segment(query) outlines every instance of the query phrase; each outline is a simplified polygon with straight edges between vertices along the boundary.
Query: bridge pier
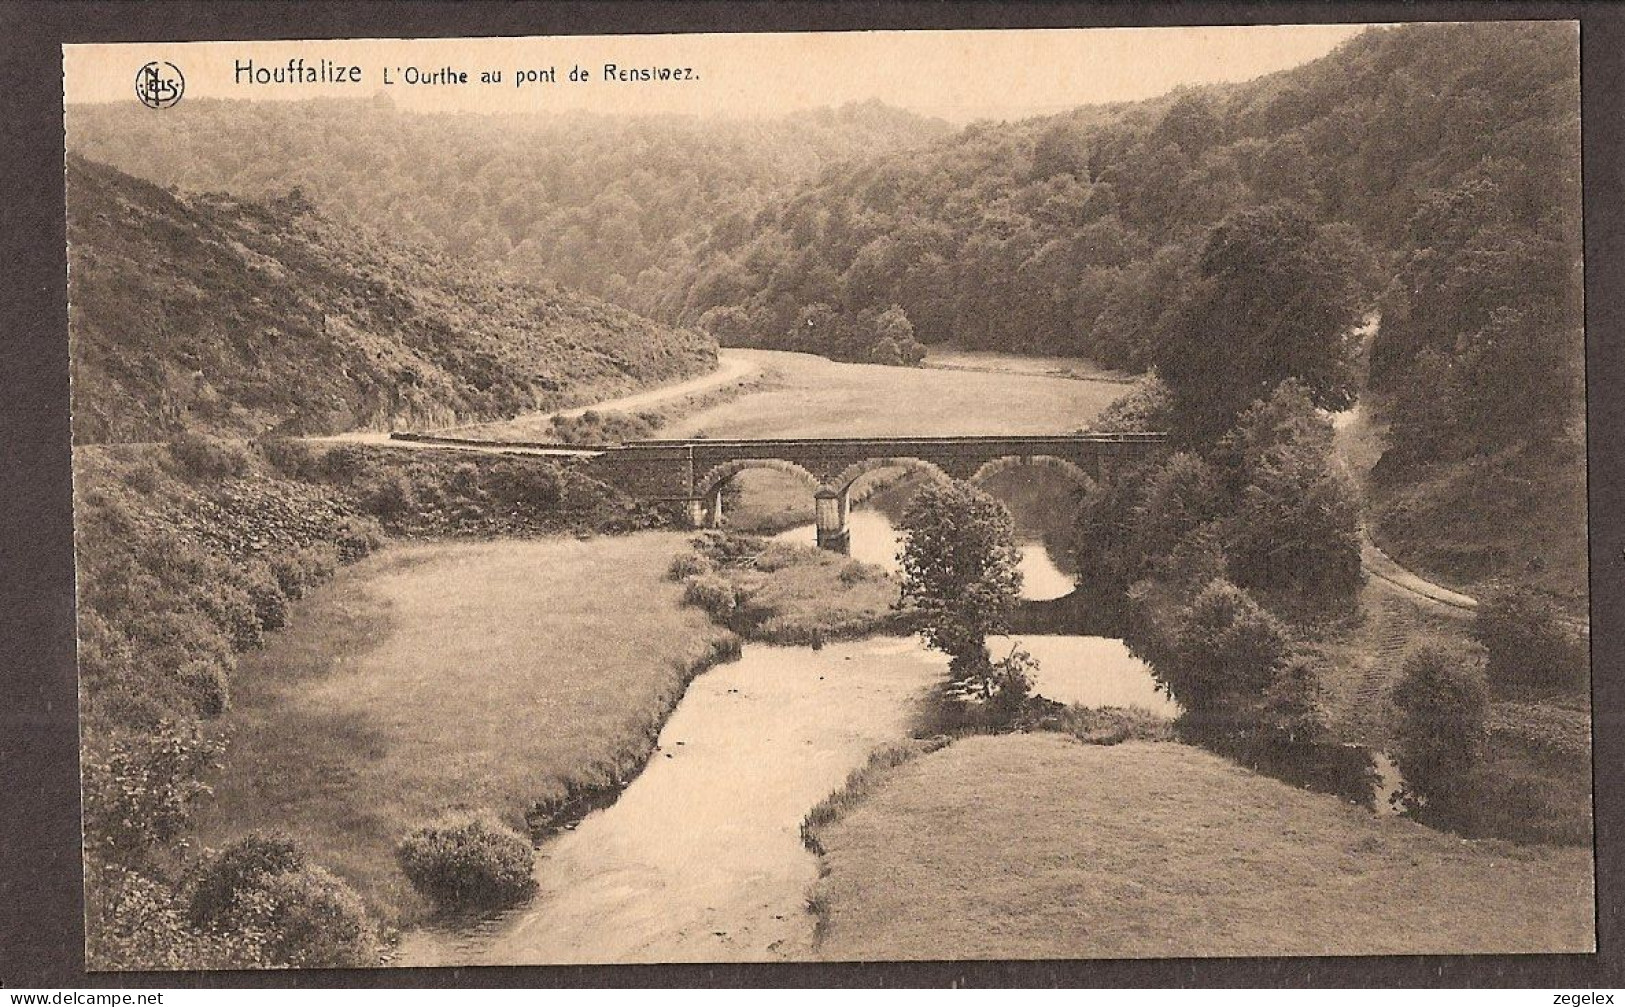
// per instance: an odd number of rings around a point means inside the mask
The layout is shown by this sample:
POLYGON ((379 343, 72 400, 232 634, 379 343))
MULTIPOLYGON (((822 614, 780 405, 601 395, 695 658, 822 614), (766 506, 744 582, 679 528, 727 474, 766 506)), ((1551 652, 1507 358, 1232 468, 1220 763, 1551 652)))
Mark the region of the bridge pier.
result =
POLYGON ((849 486, 838 491, 821 489, 815 496, 816 539, 818 547, 845 554, 850 554, 850 531, 848 525, 850 506, 849 486))
POLYGON ((709 528, 720 529, 723 523, 724 509, 724 490, 726 483, 718 485, 712 493, 709 511, 709 528))
POLYGON ((688 528, 699 529, 706 527, 706 510, 704 498, 695 497, 686 500, 686 512, 688 528))

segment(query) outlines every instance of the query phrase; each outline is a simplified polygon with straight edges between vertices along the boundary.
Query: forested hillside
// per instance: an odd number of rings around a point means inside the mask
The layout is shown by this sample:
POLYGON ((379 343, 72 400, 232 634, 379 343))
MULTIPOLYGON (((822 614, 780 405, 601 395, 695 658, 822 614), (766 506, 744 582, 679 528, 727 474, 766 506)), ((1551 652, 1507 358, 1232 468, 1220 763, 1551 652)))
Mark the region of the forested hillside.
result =
POLYGON ((521 116, 431 115, 396 111, 388 102, 332 100, 290 102, 185 101, 160 117, 129 117, 121 107, 70 106, 67 116, 69 148, 163 185, 256 198, 280 196, 297 185, 320 210, 481 263, 499 264, 521 277, 548 279, 648 313, 707 233, 743 234, 783 188, 808 180, 823 167, 846 159, 911 149, 948 133, 946 124, 874 103, 808 111, 774 119, 706 120, 677 116, 617 117, 582 114, 521 116))
POLYGON ((1374 27, 1316 62, 1241 85, 1185 89, 1156 100, 1011 123, 980 123, 928 149, 835 166, 793 200, 759 215, 750 230, 714 230, 662 307, 663 316, 698 324, 726 343, 807 350, 845 359, 906 360, 913 342, 1083 357, 1136 372, 1155 369, 1172 388, 1188 441, 1214 437, 1285 378, 1301 380, 1316 406, 1340 410, 1362 393, 1376 431, 1388 425, 1368 510, 1380 541, 1429 574, 1466 586, 1501 577, 1531 578, 1577 601, 1584 595, 1583 345, 1578 37, 1571 23, 1478 23, 1374 27), (1358 318, 1374 313, 1382 320, 1368 346, 1349 340, 1358 318))
POLYGON ((75 436, 78 443, 163 439, 182 431, 240 434, 329 432, 402 423, 432 425, 602 399, 643 384, 703 371, 715 365, 715 343, 697 332, 668 328, 585 296, 509 279, 330 219, 313 210, 297 191, 261 204, 227 196, 176 195, 76 156, 69 159, 67 176, 75 436))
MULTIPOLYGON (((1483 195, 1457 214, 1505 224, 1578 257, 1578 54, 1574 28, 1560 24, 1468 24, 1374 28, 1319 61, 1240 86, 1188 89, 1157 100, 1019 122, 978 124, 933 148, 838 166, 789 203, 758 216, 751 230, 717 229, 697 254, 691 275, 664 305, 674 316, 711 323, 728 340, 795 346, 852 356, 865 344, 841 338, 866 317, 898 305, 923 342, 1087 356, 1137 370, 1153 364, 1209 229, 1232 212, 1290 200, 1321 224, 1343 224, 1379 256, 1364 279, 1374 303, 1396 258, 1428 244, 1430 225, 1418 215, 1438 194, 1470 189, 1483 195), (805 324, 826 307, 835 324, 805 324)), ((1547 269, 1562 272, 1571 264, 1557 255, 1547 269)))

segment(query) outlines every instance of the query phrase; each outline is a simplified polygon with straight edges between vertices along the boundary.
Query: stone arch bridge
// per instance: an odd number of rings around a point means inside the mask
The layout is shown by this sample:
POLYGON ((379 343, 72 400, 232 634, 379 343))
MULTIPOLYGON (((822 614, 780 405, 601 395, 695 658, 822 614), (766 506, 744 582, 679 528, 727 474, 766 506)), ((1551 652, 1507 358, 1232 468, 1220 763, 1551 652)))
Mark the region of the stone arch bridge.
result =
POLYGON ((847 523, 853 485, 868 471, 899 466, 923 471, 936 478, 981 481, 995 472, 1029 464, 1054 467, 1084 486, 1109 474, 1113 467, 1161 451, 1166 435, 1151 432, 1005 436, 647 440, 595 451, 586 456, 589 474, 638 498, 685 502, 693 527, 721 524, 724 489, 737 473, 754 468, 780 469, 805 481, 814 494, 818 544, 844 552, 850 539, 847 523))

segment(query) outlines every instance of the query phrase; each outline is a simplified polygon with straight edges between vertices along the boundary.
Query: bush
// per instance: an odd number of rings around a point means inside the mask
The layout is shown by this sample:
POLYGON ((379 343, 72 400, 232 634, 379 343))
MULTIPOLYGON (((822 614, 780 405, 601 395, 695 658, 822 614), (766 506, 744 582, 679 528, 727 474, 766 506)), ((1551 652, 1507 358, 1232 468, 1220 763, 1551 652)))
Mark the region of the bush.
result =
POLYGON ((341 968, 368 965, 374 951, 374 931, 360 897, 348 885, 321 867, 307 864, 303 869, 270 875, 255 896, 254 918, 264 920, 266 957, 272 965, 301 968, 341 968))
POLYGON ((1286 658, 1273 681, 1266 688, 1262 700, 1259 727, 1260 740, 1267 744, 1302 745, 1318 743, 1327 735, 1329 721, 1323 684, 1327 669, 1326 663, 1320 655, 1308 652, 1298 652, 1286 658))
POLYGON ((142 458, 133 464, 126 474, 125 481, 129 487, 144 495, 155 494, 164 481, 165 473, 154 458, 142 458))
POLYGON ((249 592, 237 584, 226 580, 197 584, 193 589, 193 599, 198 608, 228 639, 233 650, 244 651, 258 648, 263 642, 263 625, 249 592))
POLYGON ((93 971, 130 970, 165 971, 199 967, 198 934, 188 926, 178 896, 168 885, 120 865, 93 861, 86 864, 86 967, 93 971))
POLYGON ((267 564, 254 563, 243 570, 243 584, 256 618, 263 630, 275 630, 286 626, 288 599, 274 570, 267 564))
POLYGON ((503 459, 491 469, 485 481, 487 491, 496 502, 510 506, 540 511, 553 511, 562 499, 562 481, 556 467, 550 461, 503 459))
POLYGON ((382 530, 374 519, 363 517, 346 517, 337 524, 332 532, 334 545, 342 562, 353 562, 365 557, 382 545, 384 538, 382 530))
POLYGON ((328 449, 321 457, 317 469, 322 476, 330 481, 338 483, 352 483, 367 470, 367 452, 361 446, 352 444, 341 444, 328 449))
POLYGON ((398 846, 397 855, 403 871, 414 885, 444 908, 460 909, 498 906, 514 903, 534 890, 532 871, 534 851, 530 843, 514 831, 498 823, 490 813, 453 815, 416 830, 398 846))
POLYGON ((708 557, 694 552, 686 552, 675 557, 668 570, 668 576, 671 580, 680 582, 695 576, 714 573, 715 567, 708 557))
POLYGON ((1479 604, 1473 630, 1475 639, 1486 648, 1488 658, 1486 671, 1489 682, 1499 690, 1545 692, 1564 690, 1583 691, 1589 684, 1588 649, 1584 634, 1563 624, 1559 609, 1549 596, 1522 587, 1494 593, 1479 604))
POLYGON ((305 479, 317 472, 315 451, 305 441, 290 437, 268 437, 255 442, 255 446, 271 467, 281 474, 298 479, 305 479))
POLYGON ((170 442, 169 451, 184 473, 195 479, 222 479, 242 476, 248 471, 250 460, 248 449, 240 443, 189 432, 180 435, 170 442))
POLYGON ((230 700, 230 669, 218 660, 207 658, 202 658, 187 663, 177 673, 177 677, 191 699, 197 714, 205 718, 213 718, 221 715, 228 709, 230 700))
POLYGON ((1246 591, 1224 580, 1213 580, 1177 616, 1178 622, 1173 632, 1172 657, 1156 667, 1153 673, 1183 707, 1189 724, 1200 727, 1216 727, 1228 731, 1247 726, 1251 719, 1238 712, 1264 693, 1274 681, 1290 647, 1286 630, 1272 615, 1260 607, 1246 591))
POLYGON ((309 589, 332 575, 339 562, 339 553, 336 547, 327 543, 313 543, 290 553, 281 554, 271 559, 271 572, 287 599, 297 599, 303 596, 309 589))
POLYGON ((738 592, 734 584, 725 577, 717 574, 700 574, 688 578, 684 583, 684 602, 698 607, 719 620, 725 619, 733 614, 739 606, 738 592))
POLYGON ((155 845, 176 839, 188 828, 197 803, 212 791, 200 780, 205 770, 219 756, 220 744, 204 736, 197 723, 165 720, 148 733, 123 733, 88 744, 82 756, 82 778, 85 844, 111 858, 128 859, 155 845))
POLYGON ((357 486, 357 493, 362 509, 375 516, 387 520, 397 519, 416 509, 417 503, 414 487, 405 474, 395 469, 385 469, 373 473, 357 486))
POLYGON ((304 857, 292 840, 282 836, 250 833, 220 850, 206 854, 192 869, 186 882, 189 917, 198 925, 208 925, 230 917, 237 911, 243 893, 261 886, 266 878, 272 875, 299 869, 305 865, 304 857))
POLYGON ((1413 816, 1451 827, 1468 827, 1473 819, 1477 774, 1486 735, 1489 704, 1481 657, 1429 646, 1415 650, 1405 659, 1402 677, 1392 693, 1399 715, 1395 761, 1405 780, 1401 801, 1413 816))
POLYGON ((252 833, 216 852, 207 853, 189 871, 186 885, 188 914, 195 925, 217 934, 235 936, 242 943, 234 956, 239 967, 260 964, 289 967, 352 967, 368 963, 375 935, 360 899, 349 886, 318 866, 311 865, 291 839, 252 833))

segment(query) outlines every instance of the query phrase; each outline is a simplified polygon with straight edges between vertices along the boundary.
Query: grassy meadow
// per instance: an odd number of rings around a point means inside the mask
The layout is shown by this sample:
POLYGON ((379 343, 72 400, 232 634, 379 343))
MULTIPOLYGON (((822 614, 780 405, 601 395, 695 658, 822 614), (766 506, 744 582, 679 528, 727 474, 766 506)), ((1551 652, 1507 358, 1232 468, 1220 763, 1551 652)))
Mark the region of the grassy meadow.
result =
POLYGON ((757 392, 676 418, 659 431, 662 437, 899 436, 1033 434, 1079 430, 1131 387, 1120 383, 986 370, 953 370, 842 363, 806 354, 761 350, 730 350, 726 353, 750 359, 772 378, 757 392))
POLYGON ((681 587, 665 579, 666 569, 687 540, 680 534, 644 533, 624 537, 402 546, 355 565, 297 606, 288 629, 242 660, 233 710, 225 719, 233 737, 212 808, 200 825, 198 839, 207 846, 254 829, 280 830, 300 842, 312 858, 349 881, 384 920, 399 925, 428 911, 395 864, 394 847, 413 827, 451 808, 490 808, 517 828, 535 802, 558 800, 571 785, 605 785, 636 771, 693 670, 728 636, 697 609, 681 605, 681 587))
POLYGON ((811 895, 822 916, 821 956, 831 959, 907 959, 1473 953, 1593 950, 1592 858, 1589 850, 1468 841, 1262 777, 1199 749, 1171 743, 1082 744, 1051 733, 967 738, 899 765, 871 784, 868 798, 816 831, 827 874, 811 895))

